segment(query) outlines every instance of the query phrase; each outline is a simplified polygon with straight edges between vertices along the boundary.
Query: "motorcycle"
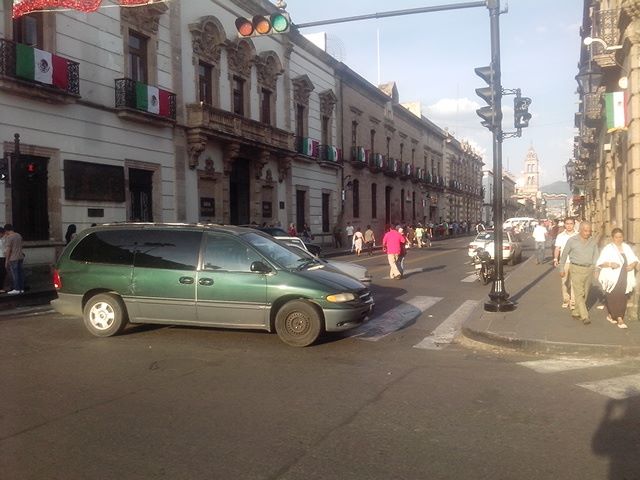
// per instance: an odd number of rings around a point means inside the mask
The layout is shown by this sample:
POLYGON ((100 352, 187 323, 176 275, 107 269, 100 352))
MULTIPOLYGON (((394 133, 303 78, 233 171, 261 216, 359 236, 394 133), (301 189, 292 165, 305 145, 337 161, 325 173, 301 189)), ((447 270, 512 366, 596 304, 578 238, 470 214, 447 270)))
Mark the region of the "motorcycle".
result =
POLYGON ((472 258, 472 264, 474 265, 475 271, 483 285, 487 284, 491 281, 495 279, 496 271, 495 263, 490 254, 483 248, 476 249, 472 258))

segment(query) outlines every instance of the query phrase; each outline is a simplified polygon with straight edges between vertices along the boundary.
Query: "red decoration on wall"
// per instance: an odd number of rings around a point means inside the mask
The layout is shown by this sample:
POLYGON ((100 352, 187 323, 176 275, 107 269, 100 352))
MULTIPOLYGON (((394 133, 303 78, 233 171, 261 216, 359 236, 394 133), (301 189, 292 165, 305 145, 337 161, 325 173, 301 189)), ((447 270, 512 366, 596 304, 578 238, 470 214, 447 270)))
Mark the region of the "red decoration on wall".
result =
MULTIPOLYGON (((100 8, 101 0, 14 0, 12 13, 13 19, 32 12, 59 8, 70 9, 86 12, 93 12, 100 8)), ((156 0, 119 0, 120 6, 138 6, 152 3, 156 3, 156 0)))

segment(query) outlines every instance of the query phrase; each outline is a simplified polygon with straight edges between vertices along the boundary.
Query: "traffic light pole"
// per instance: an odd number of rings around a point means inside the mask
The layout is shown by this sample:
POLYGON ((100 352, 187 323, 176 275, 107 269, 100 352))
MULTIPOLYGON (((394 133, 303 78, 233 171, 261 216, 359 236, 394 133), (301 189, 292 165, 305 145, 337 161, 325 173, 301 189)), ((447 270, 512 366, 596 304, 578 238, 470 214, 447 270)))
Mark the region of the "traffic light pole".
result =
POLYGON ((486 0, 490 15, 491 49, 491 56, 493 73, 492 84, 494 91, 494 97, 493 106, 495 110, 495 114, 492 131, 493 137, 493 168, 494 176, 493 189, 494 237, 496 272, 496 276, 489 294, 490 300, 484 304, 484 310, 494 312, 505 312, 515 310, 515 305, 508 300, 509 294, 505 291, 503 264, 503 192, 502 169, 502 144, 503 140, 502 123, 502 109, 501 105, 502 95, 500 56, 500 32, 499 28, 500 0, 486 0))

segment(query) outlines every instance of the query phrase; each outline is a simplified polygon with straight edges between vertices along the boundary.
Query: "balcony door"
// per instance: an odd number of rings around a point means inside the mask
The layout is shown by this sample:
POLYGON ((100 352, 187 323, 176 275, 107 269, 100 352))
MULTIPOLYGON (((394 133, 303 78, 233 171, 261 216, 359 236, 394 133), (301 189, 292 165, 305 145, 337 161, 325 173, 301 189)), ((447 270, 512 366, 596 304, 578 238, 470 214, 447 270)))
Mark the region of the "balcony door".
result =
POLYGON ((129 187, 131 203, 130 220, 138 222, 153 222, 153 171, 140 169, 129 168, 129 187))

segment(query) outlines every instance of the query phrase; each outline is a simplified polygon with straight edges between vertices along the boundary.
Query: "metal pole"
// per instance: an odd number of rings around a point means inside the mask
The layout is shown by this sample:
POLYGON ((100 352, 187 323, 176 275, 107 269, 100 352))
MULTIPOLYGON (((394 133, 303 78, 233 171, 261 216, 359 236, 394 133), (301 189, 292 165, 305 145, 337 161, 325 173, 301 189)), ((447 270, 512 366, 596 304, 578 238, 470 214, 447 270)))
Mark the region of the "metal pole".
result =
POLYGON ((310 22, 299 24, 294 24, 298 29, 303 28, 356 21, 406 15, 422 13, 426 13, 449 10, 471 8, 487 6, 487 1, 479 1, 456 4, 427 7, 399 10, 348 17, 310 22))
POLYGON ((500 0, 488 0, 487 5, 490 15, 491 47, 492 67, 494 74, 493 78, 495 118, 493 132, 493 157, 494 181, 494 200, 493 204, 494 214, 494 237, 496 272, 496 277, 493 282, 492 289, 489 294, 490 300, 484 304, 485 311, 500 312, 512 311, 516 306, 508 300, 509 295, 505 289, 504 283, 503 260, 503 210, 502 206, 503 192, 502 167, 502 110, 501 106, 502 94, 500 58, 500 33, 499 28, 500 0))

